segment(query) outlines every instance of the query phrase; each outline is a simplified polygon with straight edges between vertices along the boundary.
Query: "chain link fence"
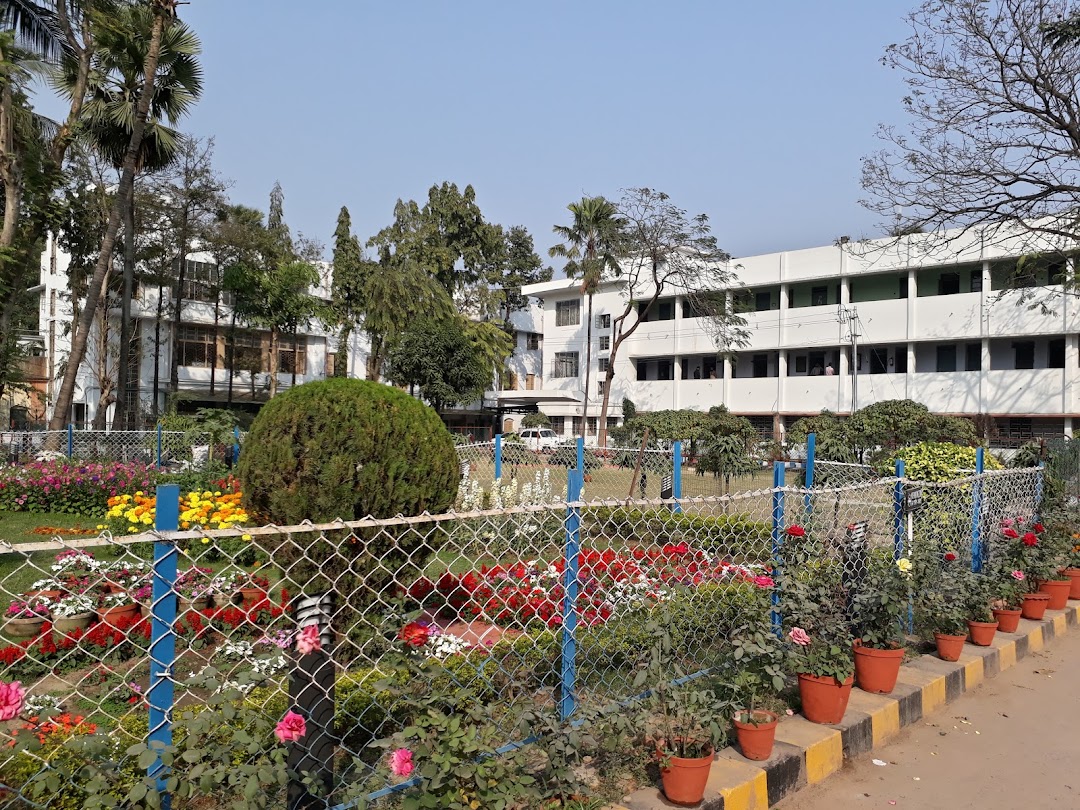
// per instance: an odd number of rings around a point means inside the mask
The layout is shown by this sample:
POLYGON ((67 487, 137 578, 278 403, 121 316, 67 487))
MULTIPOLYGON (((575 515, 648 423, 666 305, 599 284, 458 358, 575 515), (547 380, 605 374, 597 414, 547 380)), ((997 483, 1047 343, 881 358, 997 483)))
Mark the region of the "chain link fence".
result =
MULTIPOLYGON (((659 616, 684 671, 738 676, 731 640, 748 629, 775 627, 784 603, 783 578, 800 574, 788 561, 796 524, 819 546, 811 565, 835 565, 844 591, 855 589, 867 553, 904 553, 907 542, 974 547, 980 530, 1007 515, 1031 516, 1038 509, 1038 470, 996 472, 932 486, 888 477, 840 487, 782 486, 720 498, 601 498, 589 493, 568 503, 555 491, 550 464, 532 470, 529 492, 490 494, 464 512, 435 516, 209 531, 172 531, 117 539, 109 536, 5 548, 0 556, 0 592, 10 601, 0 649, 0 682, 19 681, 26 693, 0 731, 16 743, 0 749, 0 806, 79 807, 91 773, 101 790, 121 798, 142 794, 170 774, 193 791, 190 806, 226 805, 256 784, 270 806, 285 806, 287 790, 315 793, 337 806, 401 786, 387 768, 387 749, 404 747, 433 710, 468 717, 491 748, 526 741, 575 718, 612 710, 650 686, 640 680, 659 616), (286 753, 290 766, 308 778, 286 785, 261 780, 286 753), (236 778, 206 782, 214 762, 236 778), (904 498, 920 488, 922 506, 906 508, 904 498)), ((157 527, 180 518, 169 510, 162 487, 157 527)), ((656 477, 671 469, 668 456, 656 454, 656 477)))
POLYGON ((180 470, 205 469, 213 460, 228 461, 234 454, 234 445, 214 446, 212 434, 186 431, 101 431, 68 429, 63 431, 28 431, 0 433, 0 448, 6 461, 16 463, 65 458, 89 461, 141 462, 145 464, 180 470))

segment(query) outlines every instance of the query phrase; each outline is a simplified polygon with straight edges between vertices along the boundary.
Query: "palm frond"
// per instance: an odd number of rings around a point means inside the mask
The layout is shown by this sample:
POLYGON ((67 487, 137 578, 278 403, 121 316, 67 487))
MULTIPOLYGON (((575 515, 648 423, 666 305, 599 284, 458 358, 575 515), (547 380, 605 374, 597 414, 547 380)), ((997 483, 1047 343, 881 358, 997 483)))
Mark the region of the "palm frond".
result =
POLYGON ((18 42, 24 47, 47 59, 57 58, 67 50, 67 44, 55 12, 39 3, 32 0, 0 0, 0 24, 6 30, 15 31, 18 42))

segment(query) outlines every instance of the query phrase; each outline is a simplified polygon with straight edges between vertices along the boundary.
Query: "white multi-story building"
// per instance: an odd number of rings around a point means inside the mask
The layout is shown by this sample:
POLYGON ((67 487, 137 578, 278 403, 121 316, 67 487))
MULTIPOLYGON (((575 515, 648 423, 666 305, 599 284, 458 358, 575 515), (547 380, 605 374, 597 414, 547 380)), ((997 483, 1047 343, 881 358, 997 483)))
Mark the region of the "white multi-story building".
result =
MULTIPOLYGON (((978 425, 992 440, 1005 444, 1046 436, 1072 435, 1074 417, 1080 416, 1080 302, 1061 287, 1059 275, 1071 269, 1062 253, 1044 251, 1034 258, 1027 238, 985 240, 971 234, 956 234, 950 239, 917 236, 867 243, 850 243, 748 257, 731 263, 739 283, 727 292, 748 323, 749 344, 723 357, 682 289, 664 290, 648 316, 611 361, 612 323, 629 301, 651 297, 651 290, 629 290, 621 279, 606 280, 595 296, 586 434, 596 437, 604 374, 608 362, 615 362, 607 424, 619 424, 624 396, 640 410, 703 409, 722 404, 751 419, 762 433, 780 438, 795 419, 827 409, 842 414, 878 401, 911 398, 937 413, 981 418, 978 425)), ((523 291, 543 303, 543 380, 532 399, 564 436, 580 433, 583 407, 587 304, 576 281, 562 279, 528 286, 523 291)))

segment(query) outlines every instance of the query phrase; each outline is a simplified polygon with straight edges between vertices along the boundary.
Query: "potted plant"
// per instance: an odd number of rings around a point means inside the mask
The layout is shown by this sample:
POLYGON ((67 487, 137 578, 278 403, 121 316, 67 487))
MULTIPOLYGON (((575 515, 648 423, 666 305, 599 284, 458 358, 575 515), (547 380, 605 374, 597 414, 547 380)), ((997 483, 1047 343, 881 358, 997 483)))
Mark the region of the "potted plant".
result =
POLYGON ((921 590, 916 601, 916 621, 921 631, 926 635, 932 636, 940 659, 948 661, 958 661, 967 637, 967 612, 963 597, 963 588, 956 578, 944 577, 936 583, 928 585, 921 590))
POLYGON ((855 682, 864 691, 880 694, 888 694, 894 690, 904 653, 901 616, 907 612, 910 600, 911 561, 906 558, 894 560, 891 550, 876 549, 868 555, 865 573, 851 599, 852 630, 855 637, 854 660, 855 682))
POLYGON ((1024 597, 1028 590, 1025 573, 1021 569, 1016 569, 1006 555, 999 555, 992 559, 988 572, 992 585, 991 594, 993 598, 991 603, 992 615, 998 623, 998 631, 1005 633, 1013 633, 1017 630, 1021 616, 1024 597))
POLYGON ((36 597, 51 601, 59 598, 66 592, 61 582, 54 578, 47 578, 34 582, 23 595, 28 599, 36 597))
POLYGON ((213 591, 213 584, 211 580, 212 568, 192 566, 177 577, 173 589, 178 596, 178 615, 191 611, 200 611, 208 609, 213 591))
POLYGON ((115 592, 111 591, 102 595, 98 613, 100 620, 112 627, 117 627, 121 619, 130 619, 140 615, 140 607, 131 595, 124 591, 115 592))
POLYGON ((78 593, 65 596, 49 605, 53 620, 53 628, 59 633, 67 635, 77 630, 85 630, 92 622, 95 616, 96 600, 89 593, 78 593))
POLYGON ((854 679, 853 643, 849 634, 842 627, 831 636, 812 634, 797 625, 788 632, 787 637, 791 645, 791 666, 798 674, 798 682, 803 715, 812 722, 824 724, 835 724, 841 721, 846 710, 854 679))
POLYGON ((1066 555, 1065 567, 1059 572, 1070 579, 1069 599, 1080 599, 1080 533, 1073 533, 1070 538, 1069 549, 1066 555))
MULTIPOLYGON (((762 697, 781 692, 785 683, 783 668, 783 648, 767 622, 759 620, 745 623, 733 633, 733 655, 737 669, 734 686, 739 694, 745 697, 744 707, 736 711, 733 720, 739 747, 744 757, 756 761, 767 760, 772 754, 778 717, 776 713, 761 707, 762 697)), ((758 616, 767 616, 767 603, 760 605, 764 609, 758 616)))
POLYGON ((132 593, 132 597, 139 606, 141 614, 145 617, 150 615, 152 611, 152 583, 148 582, 135 589, 132 593))
POLYGON ((41 597, 29 597, 25 601, 17 600, 12 602, 5 614, 6 621, 4 627, 5 635, 15 638, 33 638, 39 634, 43 625, 49 618, 49 602, 41 597))
MULTIPOLYGON (((1028 524, 1020 519, 1005 519, 1002 524, 1000 548, 996 550, 1007 564, 1025 575, 1021 581, 1026 592, 1022 596, 1021 610, 1023 618, 1037 621, 1042 620, 1051 600, 1050 590, 1061 589, 1062 585, 1053 586, 1047 590, 1042 590, 1042 583, 1055 577, 1058 566, 1052 544, 1040 537, 1044 531, 1043 526, 1036 522, 1028 524)), ((1064 596, 1067 601, 1069 580, 1064 580, 1064 596)))
POLYGON ((991 609, 991 594, 994 582, 992 576, 968 572, 964 578, 964 605, 967 616, 968 637, 972 644, 979 646, 989 646, 992 642, 999 624, 991 609))
POLYGON ((239 571, 234 571, 222 578, 222 587, 228 589, 224 591, 231 594, 230 600, 242 606, 250 607, 261 602, 266 599, 269 586, 269 579, 253 572, 239 571))

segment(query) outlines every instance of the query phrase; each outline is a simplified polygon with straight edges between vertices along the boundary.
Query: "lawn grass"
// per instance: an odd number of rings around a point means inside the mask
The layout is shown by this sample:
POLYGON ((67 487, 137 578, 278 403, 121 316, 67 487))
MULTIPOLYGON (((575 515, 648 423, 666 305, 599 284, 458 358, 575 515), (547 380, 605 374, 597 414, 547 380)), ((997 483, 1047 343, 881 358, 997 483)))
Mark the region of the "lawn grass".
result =
POLYGON ((15 545, 20 543, 41 542, 53 539, 49 534, 34 533, 33 529, 41 527, 53 527, 65 529, 79 528, 96 535, 95 526, 101 522, 101 518, 91 518, 61 513, 36 513, 0 511, 0 540, 15 545))

